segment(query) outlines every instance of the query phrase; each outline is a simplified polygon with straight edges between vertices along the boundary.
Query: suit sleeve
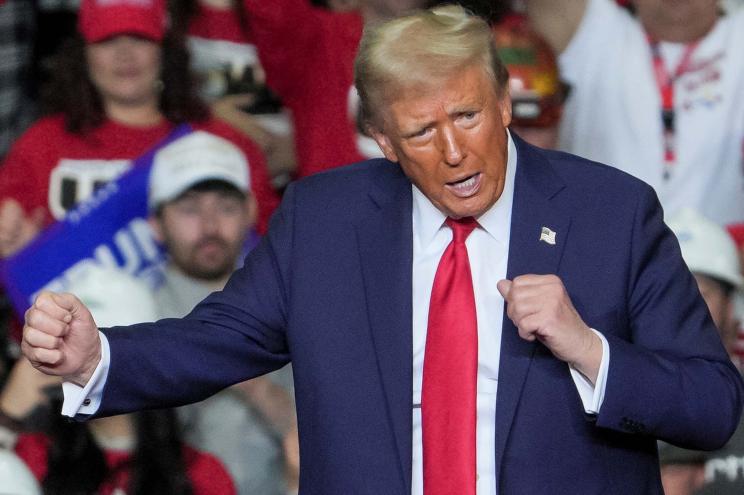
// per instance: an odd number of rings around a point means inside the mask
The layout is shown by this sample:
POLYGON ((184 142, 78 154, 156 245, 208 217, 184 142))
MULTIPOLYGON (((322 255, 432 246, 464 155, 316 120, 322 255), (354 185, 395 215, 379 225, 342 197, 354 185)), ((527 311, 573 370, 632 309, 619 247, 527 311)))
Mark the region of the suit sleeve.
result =
POLYGON ((288 363, 290 358, 286 340, 289 255, 292 244, 290 209, 294 196, 290 185, 281 206, 273 219, 269 233, 246 259, 244 266, 233 274, 223 291, 212 293, 183 319, 168 319, 126 327, 116 327, 103 330, 110 343, 110 366, 100 408, 95 416, 107 416, 141 409, 171 407, 201 400, 232 384, 276 370, 288 363))
POLYGON ((633 434, 650 435, 680 446, 703 449, 719 449, 733 433, 738 424, 742 408, 743 389, 740 375, 728 358, 693 277, 684 263, 675 235, 663 224, 662 211, 655 194, 649 187, 644 187, 636 211, 631 242, 627 308, 631 338, 630 342, 608 333, 610 356, 606 393, 597 421, 598 426, 633 434))

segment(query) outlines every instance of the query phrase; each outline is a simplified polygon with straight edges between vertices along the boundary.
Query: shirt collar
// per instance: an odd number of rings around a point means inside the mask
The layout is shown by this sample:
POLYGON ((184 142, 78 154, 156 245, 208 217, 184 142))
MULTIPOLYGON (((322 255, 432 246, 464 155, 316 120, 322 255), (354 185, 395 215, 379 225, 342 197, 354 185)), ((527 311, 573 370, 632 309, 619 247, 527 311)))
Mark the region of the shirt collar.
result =
MULTIPOLYGON (((492 207, 477 218, 479 225, 493 238, 508 245, 509 234, 517 161, 517 154, 516 147, 507 128, 507 159, 505 183, 501 196, 492 207)), ((417 186, 412 185, 413 209, 413 235, 417 237, 420 246, 426 246, 431 242, 438 231, 444 224, 446 217, 441 211, 436 208, 417 186)))

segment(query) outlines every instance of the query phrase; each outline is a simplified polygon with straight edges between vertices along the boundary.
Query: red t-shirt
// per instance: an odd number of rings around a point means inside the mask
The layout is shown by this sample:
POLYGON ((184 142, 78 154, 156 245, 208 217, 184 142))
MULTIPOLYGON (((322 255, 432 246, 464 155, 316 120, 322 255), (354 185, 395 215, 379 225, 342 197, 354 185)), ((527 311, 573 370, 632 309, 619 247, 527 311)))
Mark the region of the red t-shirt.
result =
MULTIPOLYGON (((0 200, 13 197, 29 212, 38 207, 46 208, 49 222, 62 218, 71 207, 90 196, 94 188, 117 177, 130 166, 130 161, 138 157, 167 136, 175 126, 167 120, 154 126, 140 128, 127 126, 110 120, 84 135, 69 133, 64 126, 64 119, 60 114, 40 119, 15 142, 0 169, 0 200)), ((259 208, 257 229, 261 234, 266 231, 268 220, 279 200, 269 183, 265 160, 259 148, 248 138, 227 124, 213 118, 193 125, 194 129, 207 131, 231 141, 244 152, 250 167, 251 187, 259 208)))
MULTIPOLYGON (((194 491, 194 495, 234 495, 236 491, 232 479, 221 463, 211 455, 200 452, 184 445, 183 450, 184 461, 188 477, 192 484, 194 491)), ((36 478, 41 482, 46 477, 48 469, 48 453, 51 441, 48 437, 42 434, 21 434, 15 448, 16 453, 27 465, 36 478)), ((110 495, 118 489, 126 492, 131 474, 128 465, 132 460, 131 452, 111 450, 106 450, 104 454, 111 475, 104 480, 97 493, 101 495, 110 495)))
POLYGON ((298 166, 298 176, 306 176, 316 172, 363 159, 358 149, 355 119, 349 115, 349 97, 353 82, 353 65, 363 27, 362 17, 355 13, 336 13, 310 5, 309 0, 244 0, 252 39, 258 49, 260 59, 267 76, 267 84, 279 97, 292 114, 295 134, 295 143, 298 166))

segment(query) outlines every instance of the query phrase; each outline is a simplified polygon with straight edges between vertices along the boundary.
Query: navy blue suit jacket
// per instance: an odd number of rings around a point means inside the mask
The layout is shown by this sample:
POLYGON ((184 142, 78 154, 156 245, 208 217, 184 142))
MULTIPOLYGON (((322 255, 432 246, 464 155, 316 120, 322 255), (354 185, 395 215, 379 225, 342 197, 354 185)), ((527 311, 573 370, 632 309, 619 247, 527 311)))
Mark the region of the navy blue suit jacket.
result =
MULTIPOLYGON (((267 235, 221 292, 209 297, 184 319, 106 330, 111 346, 111 365, 99 415, 107 415, 147 407, 164 407, 199 400, 228 385, 275 369, 292 360, 295 379, 301 448, 301 493, 308 494, 410 495, 412 407, 412 269, 411 184, 394 162, 372 160, 308 178, 289 188, 267 235)), ((585 322, 603 333, 609 342, 610 360, 605 399, 598 417, 586 416, 566 364, 557 360, 543 345, 522 340, 508 317, 503 322, 496 418, 496 461, 500 494, 661 494, 655 438, 702 449, 722 446, 738 424, 742 401, 742 382, 725 353, 693 279, 682 260, 676 239, 663 223, 661 209, 652 188, 620 171, 566 154, 536 149, 515 138, 518 154, 507 278, 523 274, 558 274, 585 322), (555 246, 538 240, 543 225, 557 232, 555 246)))

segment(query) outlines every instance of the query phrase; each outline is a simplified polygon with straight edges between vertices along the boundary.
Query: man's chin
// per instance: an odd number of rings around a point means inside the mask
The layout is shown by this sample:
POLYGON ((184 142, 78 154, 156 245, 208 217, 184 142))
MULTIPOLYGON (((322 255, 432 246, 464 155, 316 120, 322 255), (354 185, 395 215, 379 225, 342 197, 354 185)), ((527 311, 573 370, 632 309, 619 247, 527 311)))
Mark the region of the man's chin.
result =
POLYGON ((483 205, 482 202, 478 201, 474 198, 469 198, 465 200, 456 201, 449 204, 445 205, 445 209, 443 212, 449 217, 456 219, 467 217, 478 217, 486 211, 492 205, 483 205))
POLYGON ((216 265, 211 265, 195 263, 191 263, 185 271, 189 276, 206 282, 213 282, 221 280, 225 278, 233 272, 233 265, 228 266, 224 264, 216 265))

